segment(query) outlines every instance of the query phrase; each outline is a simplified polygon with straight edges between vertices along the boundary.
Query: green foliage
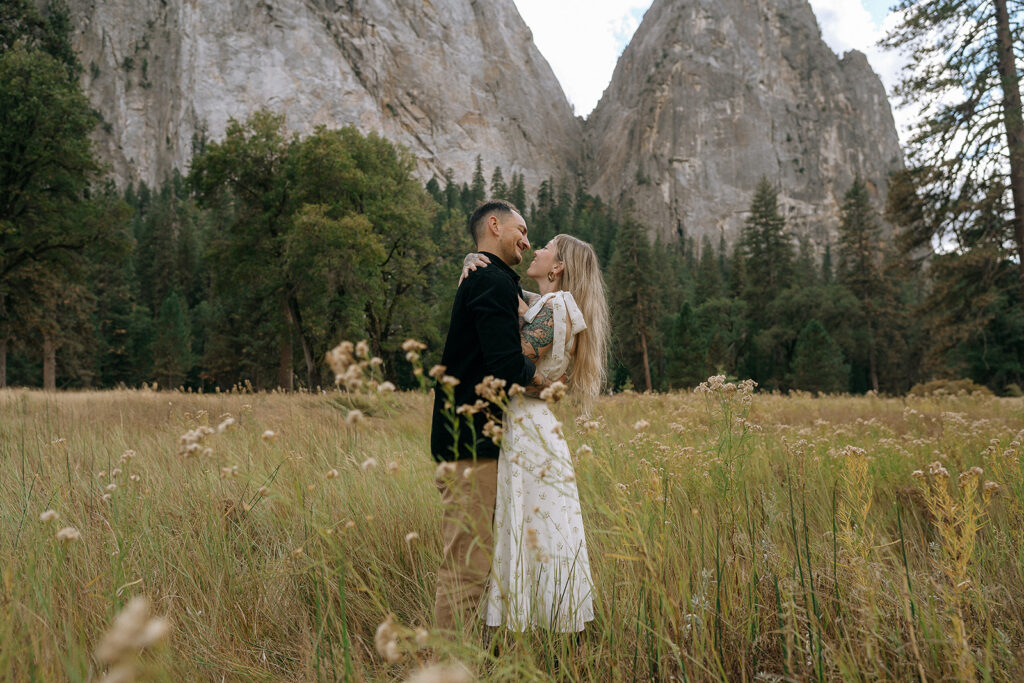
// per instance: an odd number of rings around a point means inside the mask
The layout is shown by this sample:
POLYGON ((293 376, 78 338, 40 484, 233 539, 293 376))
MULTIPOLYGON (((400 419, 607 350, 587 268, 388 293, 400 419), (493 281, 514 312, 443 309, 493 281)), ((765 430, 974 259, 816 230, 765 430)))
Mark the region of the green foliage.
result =
POLYGON ((177 387, 183 383, 193 363, 193 357, 191 349, 191 338, 186 307, 183 297, 176 290, 172 290, 164 299, 155 320, 155 336, 152 349, 154 361, 154 378, 163 387, 177 387))
POLYGON ((617 358, 629 371, 635 385, 649 390, 653 387, 650 375, 650 359, 657 334, 657 324, 660 314, 660 301, 652 266, 654 260, 650 244, 642 224, 628 216, 621 224, 617 233, 614 252, 608 268, 609 305, 612 316, 613 339, 617 342, 617 358))
POLYGON ((845 363, 842 351, 818 320, 811 320, 801 331, 796 341, 795 352, 792 365, 792 374, 791 383, 794 388, 820 393, 832 393, 844 391, 847 386, 849 374, 849 366, 845 363))

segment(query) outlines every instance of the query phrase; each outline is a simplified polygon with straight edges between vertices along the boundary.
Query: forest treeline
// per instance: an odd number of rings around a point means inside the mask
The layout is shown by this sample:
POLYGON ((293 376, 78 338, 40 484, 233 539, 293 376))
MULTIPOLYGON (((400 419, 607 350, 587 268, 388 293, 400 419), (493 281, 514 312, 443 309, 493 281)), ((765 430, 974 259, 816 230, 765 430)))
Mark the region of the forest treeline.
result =
POLYGON ((934 378, 968 378, 999 393, 1019 393, 1024 375, 1024 302, 1008 179, 995 176, 944 199, 936 196, 935 166, 918 164, 890 178, 887 207, 876 207, 859 178, 847 189, 836 242, 817 249, 790 229, 777 206, 777 188, 764 178, 756 190, 742 234, 730 245, 723 237, 652 242, 649 226, 585 193, 576 179, 550 179, 528 197, 522 176, 478 164, 472 179, 455 179, 450 172, 421 185, 410 153, 371 133, 322 127, 304 138, 287 133, 284 119, 265 110, 231 123, 220 141, 196 140, 192 167, 154 188, 139 184, 117 192, 92 152, 88 136, 101 122, 78 86, 79 66, 68 41, 68 13, 57 4, 42 14, 27 0, 4 2, 0 33, 0 152, 0 386, 109 387, 151 384, 208 391, 240 385, 258 388, 313 388, 332 384, 323 354, 341 339, 366 339, 398 385, 412 386, 400 344, 410 336, 422 340, 438 358, 463 257, 471 248, 465 218, 484 197, 505 197, 523 209, 535 247, 561 232, 592 242, 604 267, 613 319, 610 388, 669 389, 693 386, 713 374, 752 378, 769 389, 901 393, 934 378), (955 238, 950 237, 949 209, 958 208, 955 238))

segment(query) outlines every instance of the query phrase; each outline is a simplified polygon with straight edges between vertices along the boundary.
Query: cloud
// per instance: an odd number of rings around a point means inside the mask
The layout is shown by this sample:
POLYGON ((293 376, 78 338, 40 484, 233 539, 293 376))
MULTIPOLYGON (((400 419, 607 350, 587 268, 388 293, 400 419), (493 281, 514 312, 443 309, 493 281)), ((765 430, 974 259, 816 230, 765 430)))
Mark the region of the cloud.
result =
POLYGON ((585 116, 591 112, 610 81, 617 59, 639 25, 644 12, 651 3, 647 0, 514 0, 518 10, 533 34, 535 43, 549 63, 578 115, 585 116))
POLYGON ((897 23, 899 16, 895 13, 889 13, 881 25, 876 24, 870 13, 860 0, 809 0, 817 19, 825 41, 839 56, 851 49, 856 49, 864 53, 873 69, 879 76, 889 96, 900 139, 905 142, 915 118, 913 107, 906 109, 898 109, 893 98, 894 89, 900 78, 902 70, 908 59, 899 52, 884 50, 876 44, 897 23))

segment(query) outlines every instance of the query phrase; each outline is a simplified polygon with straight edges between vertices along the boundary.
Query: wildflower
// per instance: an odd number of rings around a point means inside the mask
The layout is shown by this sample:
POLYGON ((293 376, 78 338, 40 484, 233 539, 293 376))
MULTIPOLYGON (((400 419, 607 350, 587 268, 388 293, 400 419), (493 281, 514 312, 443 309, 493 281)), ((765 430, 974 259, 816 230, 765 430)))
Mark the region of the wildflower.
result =
POLYGON ((588 420, 583 422, 582 426, 585 432, 592 432, 596 430, 600 427, 600 423, 592 420, 588 420))
POLYGON ((110 493, 106 493, 101 496, 101 497, 104 502, 109 502, 112 500, 112 496, 110 493))
POLYGON ((464 414, 469 415, 474 415, 487 408, 487 402, 479 399, 472 404, 466 404, 459 406, 456 410, 456 414, 460 415, 464 414))
POLYGON ((985 495, 990 496, 998 492, 1001 488, 999 484, 993 481, 986 481, 983 486, 983 491, 985 495))
POLYGON ((354 528, 357 524, 352 520, 348 520, 345 524, 345 528, 348 529, 354 528))
POLYGON ((413 351, 407 352, 405 357, 408 362, 412 363, 417 362, 420 358, 420 353, 413 351))
POLYGON ((435 479, 442 480, 450 477, 456 472, 456 465, 452 462, 440 462, 435 471, 435 479))
POLYGON ((646 430, 650 427, 650 423, 646 420, 641 419, 634 424, 634 430, 638 432, 646 430))
POLYGON ((390 461, 386 467, 388 474, 394 474, 398 472, 399 468, 399 464, 395 461, 390 461))
POLYGON ((513 383, 506 394, 511 398, 518 395, 525 394, 525 388, 517 383, 513 383))
POLYGON ((453 388, 460 384, 460 380, 453 376, 445 374, 439 380, 442 385, 453 388))
POLYGON ((973 482, 977 481, 983 473, 983 470, 979 467, 975 466, 966 471, 961 473, 958 480, 960 488, 963 488, 973 482))
POLYGON ((458 664, 454 665, 444 665, 436 664, 419 670, 406 680, 406 683, 471 683, 475 680, 471 673, 463 666, 458 664))
POLYGON ((486 400, 493 402, 498 402, 506 384, 505 380, 489 375, 475 386, 475 393, 486 400))
POLYGON ((217 428, 217 432, 221 433, 228 429, 236 424, 235 418, 229 416, 220 423, 217 428))
POLYGON ((616 483, 616 487, 620 492, 625 493, 628 491, 628 487, 626 484, 622 483, 616 483))
POLYGON ((56 535, 57 540, 63 544, 67 544, 71 542, 81 540, 82 536, 78 529, 74 527, 64 527, 57 532, 56 535))
POLYGON ((270 430, 265 430, 262 435, 261 438, 266 441, 270 441, 275 439, 277 435, 274 431, 270 430))
POLYGON ((389 663, 395 663, 401 659, 401 655, 398 646, 398 632, 395 626, 393 614, 389 614, 385 620, 377 628, 374 641, 376 650, 389 663))
MULTIPOLYGON (((131 662, 125 660, 135 655, 139 651, 153 645, 166 638, 170 631, 170 624, 167 619, 160 617, 150 617, 150 603, 145 597, 137 596, 132 598, 116 617, 109 631, 104 635, 95 652, 96 659, 103 665, 120 665, 116 668, 120 670, 128 669, 130 673, 124 680, 135 680, 134 668, 131 662)), ((113 678, 113 668, 107 678, 113 678)))
POLYGON ((567 390, 567 386, 560 381, 555 381, 548 387, 543 390, 540 395, 540 399, 550 402, 555 402, 561 400, 566 394, 567 390))
POLYGON ((304 551, 302 547, 296 547, 291 553, 291 554, 293 558, 297 558, 301 557, 304 553, 304 551))
POLYGON ((369 362, 371 367, 377 368, 382 366, 384 362, 382 358, 378 356, 371 357, 369 362))
POLYGON ((581 445, 577 451, 577 455, 580 457, 588 456, 593 454, 593 450, 590 446, 586 445, 581 445))
POLYGON ((527 529, 526 548, 534 551, 538 550, 540 546, 536 529, 531 527, 527 529))
POLYGON ((428 376, 436 380, 440 380, 441 377, 445 375, 448 366, 438 364, 433 365, 428 372, 428 376))
POLYGON ((355 346, 355 356, 362 358, 368 358, 370 354, 370 349, 369 344, 364 340, 360 340, 355 346))
POLYGON ((377 389, 379 393, 393 393, 396 389, 395 385, 389 381, 385 381, 380 384, 377 389))
POLYGON ((137 474, 133 474, 129 476, 130 481, 137 483, 141 481, 141 476, 137 474))
POLYGON ((220 467, 220 478, 234 478, 238 473, 238 469, 239 469, 237 465, 220 467))
POLYGON ((370 456, 361 463, 361 467, 364 471, 378 466, 378 461, 370 456))
POLYGON ((402 350, 407 352, 414 351, 422 351, 426 349, 426 345, 414 339, 408 339, 403 342, 401 346, 402 350))
POLYGON ((948 479, 950 475, 947 469, 938 461, 935 461, 928 465, 928 472, 931 476, 943 479, 948 479))
POLYGON ((122 453, 119 459, 121 462, 125 462, 136 457, 137 453, 133 449, 128 449, 122 453))
POLYGON ((352 409, 354 410, 350 410, 346 416, 345 421, 347 425, 352 426, 362 422, 365 416, 361 410, 357 409, 352 409))
POLYGON ((483 432, 483 436, 490 438, 495 445, 500 445, 504 432, 504 428, 492 420, 490 420, 484 425, 483 432))
POLYGON ((333 479, 338 478, 339 474, 337 469, 332 468, 327 472, 325 476, 329 479, 333 479))
POLYGON ((417 644, 421 647, 426 647, 429 643, 429 633, 426 628, 418 627, 415 632, 415 640, 417 644))
POLYGON ((108 492, 112 492, 116 490, 117 489, 117 485, 113 483, 111 483, 104 488, 108 492))
POLYGON ((414 541, 419 539, 420 537, 418 533, 413 530, 405 535, 405 540, 407 544, 411 543, 414 541))
POLYGON ((921 470, 916 470, 912 472, 911 476, 915 478, 920 480, 924 478, 924 472, 921 470))
POLYGON ((39 518, 42 522, 46 523, 57 520, 59 516, 55 510, 49 509, 40 514, 39 518))
POLYGON ((257 494, 261 497, 267 497, 269 494, 269 488, 266 486, 262 486, 257 490, 257 494))

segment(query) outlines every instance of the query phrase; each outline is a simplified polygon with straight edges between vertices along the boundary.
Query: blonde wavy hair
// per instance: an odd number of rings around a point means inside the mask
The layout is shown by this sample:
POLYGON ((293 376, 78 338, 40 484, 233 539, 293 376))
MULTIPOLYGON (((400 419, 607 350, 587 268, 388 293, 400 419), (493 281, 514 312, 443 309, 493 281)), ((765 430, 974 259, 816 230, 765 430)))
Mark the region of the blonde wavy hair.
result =
POLYGON ((560 234, 552 238, 556 246, 557 259, 564 263, 565 267, 561 275, 561 289, 570 292, 581 309, 587 328, 576 334, 572 362, 568 372, 569 386, 588 408, 601 392, 607 378, 607 358, 609 331, 609 315, 604 281, 595 251, 591 245, 570 235, 560 234))

